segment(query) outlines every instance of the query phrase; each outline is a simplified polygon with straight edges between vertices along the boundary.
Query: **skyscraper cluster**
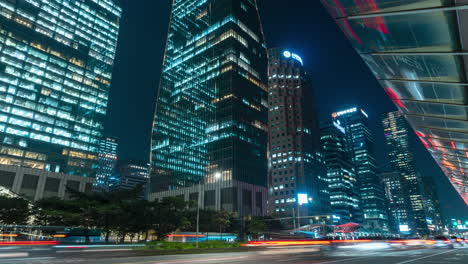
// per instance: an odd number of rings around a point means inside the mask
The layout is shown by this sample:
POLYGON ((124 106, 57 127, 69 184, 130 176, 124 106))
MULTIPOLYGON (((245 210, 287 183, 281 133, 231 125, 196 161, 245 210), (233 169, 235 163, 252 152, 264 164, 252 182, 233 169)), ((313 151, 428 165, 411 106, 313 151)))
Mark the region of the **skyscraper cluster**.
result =
MULTIPOLYGON (((394 231, 397 224, 402 232, 424 234, 428 229, 428 211, 435 208, 436 199, 416 188, 418 180, 422 185, 422 176, 416 172, 411 159, 405 159, 406 164, 400 164, 401 154, 389 148, 389 158, 396 172, 382 173, 377 164, 375 152, 374 133, 370 126, 371 118, 363 108, 354 107, 335 112, 320 128, 311 80, 304 68, 304 59, 293 50, 280 47, 267 49, 262 32, 256 1, 231 0, 213 1, 194 1, 182 0, 174 2, 172 12, 154 121, 151 152, 151 199, 157 199, 175 195, 206 209, 233 211, 239 216, 268 214, 281 219, 290 219, 293 227, 306 224, 341 224, 351 222, 359 223, 367 230, 386 232, 394 231)), ((410 130, 405 126, 402 131, 386 130, 387 140, 400 137, 404 133, 409 137, 410 130)), ((404 156, 409 151, 402 140, 395 140, 394 148, 400 148, 404 156)))
MULTIPOLYGON (((176 196, 195 203, 204 209, 233 211, 238 217, 271 215, 295 225, 357 223, 375 233, 396 232, 422 235, 437 232, 441 225, 437 196, 433 190, 432 178, 417 171, 412 150, 411 131, 402 111, 387 113, 382 121, 391 170, 383 171, 377 165, 374 139, 376 132, 371 129, 372 116, 360 107, 341 109, 320 124, 314 89, 304 66, 305 62, 297 52, 285 47, 267 48, 256 0, 174 0, 152 128, 150 163, 117 158, 117 138, 103 136, 103 122, 106 112, 122 9, 116 0, 87 0, 65 1, 44 0, 18 1, 0 0, 0 184, 31 199, 55 196, 65 197, 65 187, 86 191, 106 191, 127 190, 144 184, 144 195, 152 199, 176 196)), ((441 148, 437 139, 424 140, 441 148)), ((452 141, 455 150, 458 146, 452 141)))

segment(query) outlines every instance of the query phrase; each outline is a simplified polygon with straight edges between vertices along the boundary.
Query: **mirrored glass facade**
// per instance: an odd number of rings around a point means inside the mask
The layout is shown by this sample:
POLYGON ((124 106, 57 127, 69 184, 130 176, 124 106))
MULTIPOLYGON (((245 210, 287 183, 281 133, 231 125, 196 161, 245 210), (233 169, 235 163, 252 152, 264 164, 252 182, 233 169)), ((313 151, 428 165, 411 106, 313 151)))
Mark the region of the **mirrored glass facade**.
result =
MULTIPOLYGON (((152 174, 151 179, 152 191, 158 192, 188 187, 199 183, 222 185, 231 181, 236 181, 266 187, 267 177, 267 54, 256 2, 251 0, 174 0, 162 73, 157 100, 152 139, 152 174)), ((234 192, 230 193, 232 199, 234 192)))
POLYGON ((121 9, 114 0, 26 0, 22 1, 0 0, 0 164, 20 166, 83 176, 95 177, 99 142, 102 136, 103 122, 106 112, 109 90, 118 34, 121 9))
POLYGON ((394 1, 378 0, 321 0, 354 47, 362 57, 400 111, 402 111, 421 140, 464 200, 468 205, 468 178, 465 171, 468 160, 468 150, 465 145, 466 141, 468 118, 466 113, 467 99, 466 93, 467 79, 466 69, 468 36, 462 33, 467 32, 468 18, 468 5, 462 1, 444 0, 398 0, 394 1))

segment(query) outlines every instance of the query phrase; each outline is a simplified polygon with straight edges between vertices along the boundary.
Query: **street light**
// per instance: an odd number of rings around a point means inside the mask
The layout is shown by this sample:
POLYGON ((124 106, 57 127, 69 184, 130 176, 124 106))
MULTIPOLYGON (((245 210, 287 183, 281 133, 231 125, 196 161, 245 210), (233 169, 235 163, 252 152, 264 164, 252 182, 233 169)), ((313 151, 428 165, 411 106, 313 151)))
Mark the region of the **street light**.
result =
POLYGON ((309 199, 308 195, 305 193, 298 193, 297 198, 298 196, 298 206, 297 210, 298 222, 298 228, 300 228, 301 227, 300 222, 300 206, 303 204, 308 204, 311 199, 309 199))

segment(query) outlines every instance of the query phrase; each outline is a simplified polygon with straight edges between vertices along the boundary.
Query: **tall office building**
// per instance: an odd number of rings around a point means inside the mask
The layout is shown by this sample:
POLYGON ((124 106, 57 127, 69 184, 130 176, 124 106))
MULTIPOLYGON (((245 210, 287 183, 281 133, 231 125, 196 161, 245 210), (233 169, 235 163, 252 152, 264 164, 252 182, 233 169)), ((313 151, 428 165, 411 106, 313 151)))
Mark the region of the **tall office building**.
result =
POLYGON ((467 57, 464 55, 468 46, 466 12, 468 5, 465 1, 422 0, 418 1, 349 0, 321 0, 356 50, 366 63, 394 103, 404 115, 437 163, 468 205, 468 177, 465 170, 468 163, 467 147, 468 118, 466 108, 468 97, 466 90, 467 70, 467 57))
POLYGON ((412 145, 410 135, 410 128, 402 113, 398 111, 394 111, 386 114, 382 120, 386 144, 390 163, 393 169, 399 172, 404 179, 406 194, 410 202, 410 209, 411 219, 415 222, 410 224, 414 232, 422 235, 429 233, 428 224, 428 220, 433 220, 428 211, 436 209, 428 207, 434 202, 428 201, 433 199, 438 195, 431 191, 425 192, 424 180, 431 180, 429 175, 424 177, 415 170, 414 149, 412 145))
POLYGON ((114 172, 117 162, 118 156, 117 158, 118 138, 107 136, 101 139, 99 146, 98 161, 98 166, 96 176, 95 186, 94 186, 97 191, 101 190, 105 191, 108 190, 109 184, 109 180, 112 176, 114 172))
POLYGON ((263 205, 266 200, 267 170, 267 55, 256 1, 232 0, 176 0, 173 4, 163 68, 156 107, 152 139, 152 168, 151 185, 156 197, 185 195, 185 199, 198 200, 202 207, 218 210, 222 209, 238 212, 243 215, 256 214, 264 214, 266 210, 263 205))
POLYGON ((65 1, 40 0, 20 1, 0 0, 0 164, 11 165, 82 176, 94 177, 98 158, 99 141, 102 136, 103 120, 105 116, 118 34, 121 9, 115 0, 87 0, 65 1))
POLYGON ((360 197, 360 205, 363 215, 363 224, 367 229, 376 230, 388 230, 388 222, 385 195, 382 184, 379 178, 374 152, 374 139, 368 123, 368 114, 362 109, 354 107, 349 109, 333 113, 332 116, 333 121, 344 128, 347 142, 351 147, 352 158, 356 174, 360 197))
POLYGON ((268 120, 269 130, 269 177, 268 181, 269 193, 269 213, 290 216, 294 215, 294 211, 300 210, 299 215, 305 216, 310 215, 319 215, 327 212, 329 202, 326 183, 326 171, 323 159, 320 152, 320 132, 318 124, 318 114, 315 104, 314 92, 303 66, 302 58, 295 53, 283 48, 276 48, 268 50, 269 64, 269 94, 268 98, 269 108, 268 120), (301 201, 297 200, 299 195, 306 198, 301 201))
POLYGON ((348 143, 346 136, 346 131, 337 120, 335 122, 324 125, 321 130, 321 140, 327 171, 327 178, 330 200, 331 211, 334 216, 334 220, 338 223, 344 224, 349 222, 362 223, 362 214, 360 207, 358 188, 354 164, 352 158, 352 145, 348 143))
POLYGON ((414 219, 411 214, 411 206, 408 194, 407 188, 407 184, 406 180, 399 171, 391 171, 387 172, 384 172, 379 175, 384 185, 385 192, 387 197, 388 204, 389 220, 389 226, 392 231, 396 233, 400 233, 407 234, 414 233, 415 227, 414 219))
POLYGON ((109 180, 109 190, 112 191, 131 190, 135 188, 140 185, 143 187, 143 193, 146 198, 150 172, 150 165, 148 162, 136 160, 119 160, 116 165, 115 170, 113 174, 109 180))

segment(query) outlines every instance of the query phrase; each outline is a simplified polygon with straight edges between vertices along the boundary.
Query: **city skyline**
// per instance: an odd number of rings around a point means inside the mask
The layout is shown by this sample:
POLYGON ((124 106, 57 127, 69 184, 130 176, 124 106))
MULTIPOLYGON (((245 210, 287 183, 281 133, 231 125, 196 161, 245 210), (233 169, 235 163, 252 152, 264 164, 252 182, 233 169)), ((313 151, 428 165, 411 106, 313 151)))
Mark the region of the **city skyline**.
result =
POLYGON ((0 250, 0 262, 60 263, 68 260, 86 263, 152 263, 156 261, 213 263, 328 262, 385 263, 468 262, 468 248, 468 123, 468 2, 444 0, 207 0, 0 0, 0 250))
MULTIPOLYGON (((310 5, 309 11, 294 5, 279 8, 281 1, 272 0, 267 7, 261 0, 259 4, 268 46, 291 46, 300 54, 307 59, 308 70, 312 76, 314 85, 318 84, 319 108, 322 121, 333 111, 361 104, 367 108, 372 120, 371 125, 376 134, 378 147, 383 147, 383 134, 379 134, 380 125, 378 119, 381 114, 395 110, 394 106, 378 85, 374 78, 348 44, 342 34, 319 3, 304 3, 299 6, 310 5), (281 12, 285 9, 289 13, 297 15, 291 18, 291 23, 281 24, 274 20, 281 12), (372 87, 365 96, 359 97, 365 87, 372 87), (380 105, 372 104, 374 97, 380 98, 380 105), (285 34, 275 35, 275 30, 279 30, 285 34), (332 78, 336 73, 342 78, 332 78), (348 91, 351 86, 355 93, 348 91), (336 91, 340 89, 340 93, 336 97, 336 91), (311 31, 316 34, 304 34, 311 31)), ((109 116, 119 116, 107 120, 106 131, 117 131, 122 141, 121 155, 125 158, 146 159, 146 152, 145 142, 149 141, 151 114, 154 110, 150 102, 155 95, 156 80, 160 73, 160 67, 167 28, 167 23, 170 10, 169 3, 152 3, 148 2, 137 6, 125 0, 123 4, 127 10, 123 17, 123 21, 129 20, 129 24, 123 24, 122 37, 128 40, 119 42, 120 54, 117 58, 116 73, 115 89, 111 89, 109 116), (138 23, 146 23, 153 26, 154 37, 145 37, 143 43, 138 43, 147 54, 150 60, 134 70, 127 67, 127 63, 132 62, 129 56, 139 58, 143 54, 136 51, 127 52, 134 44, 129 38, 143 35, 138 33, 147 29, 137 29, 138 23), (140 132, 136 133, 120 126, 122 121, 128 121, 131 127, 140 132), (157 8, 159 16, 153 16, 142 9, 157 8), (128 105, 120 110, 115 108, 117 106, 128 105), (128 78, 119 76, 124 73, 128 74, 128 78), (137 91, 142 95, 136 95, 137 91)), ((419 155, 417 162, 419 166, 425 166, 423 173, 438 174, 436 178, 441 184, 439 190, 446 190, 452 186, 448 185, 440 170, 426 151, 419 145, 416 150, 419 155)), ((441 201, 455 200, 460 201, 459 197, 451 191, 441 197, 441 201)), ((384 154, 377 157, 381 166, 386 164, 384 154)), ((446 212, 450 210, 447 206, 454 205, 441 202, 446 212)), ((464 208, 460 202, 455 208, 464 208)), ((451 211, 463 212, 463 210, 455 210, 451 211)))

